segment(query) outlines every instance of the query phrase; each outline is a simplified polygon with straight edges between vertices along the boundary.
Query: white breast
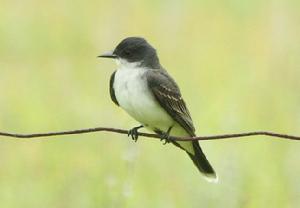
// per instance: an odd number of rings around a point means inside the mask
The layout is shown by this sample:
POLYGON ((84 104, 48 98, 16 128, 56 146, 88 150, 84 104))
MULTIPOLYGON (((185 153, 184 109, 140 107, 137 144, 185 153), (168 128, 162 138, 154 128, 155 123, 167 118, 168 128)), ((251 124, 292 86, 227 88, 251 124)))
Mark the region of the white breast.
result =
POLYGON ((153 96, 147 85, 147 81, 145 76, 146 70, 145 68, 138 67, 134 64, 128 65, 121 64, 115 75, 114 84, 115 95, 117 99, 120 106, 126 111, 134 118, 142 124, 151 128, 152 129, 158 128, 165 131, 171 126, 172 126, 174 122, 171 118, 159 104, 153 96))

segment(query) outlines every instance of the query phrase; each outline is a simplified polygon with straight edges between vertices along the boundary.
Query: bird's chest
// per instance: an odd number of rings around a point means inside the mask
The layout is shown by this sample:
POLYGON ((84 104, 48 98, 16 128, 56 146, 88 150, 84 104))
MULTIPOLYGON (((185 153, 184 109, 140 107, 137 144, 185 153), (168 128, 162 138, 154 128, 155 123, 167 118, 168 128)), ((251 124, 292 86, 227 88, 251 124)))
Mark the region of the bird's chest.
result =
POLYGON ((146 125, 150 125, 158 121, 163 117, 165 117, 166 112, 164 112, 156 101, 154 97, 148 87, 144 69, 138 68, 131 68, 129 69, 123 68, 116 71, 114 82, 113 84, 116 98, 120 106, 126 111, 133 117, 140 122, 146 125))
POLYGON ((118 69, 115 75, 114 88, 116 97, 120 106, 125 109, 128 113, 136 115, 140 112, 144 112, 147 107, 153 103, 152 95, 149 92, 145 75, 145 71, 142 69, 123 69, 118 69))

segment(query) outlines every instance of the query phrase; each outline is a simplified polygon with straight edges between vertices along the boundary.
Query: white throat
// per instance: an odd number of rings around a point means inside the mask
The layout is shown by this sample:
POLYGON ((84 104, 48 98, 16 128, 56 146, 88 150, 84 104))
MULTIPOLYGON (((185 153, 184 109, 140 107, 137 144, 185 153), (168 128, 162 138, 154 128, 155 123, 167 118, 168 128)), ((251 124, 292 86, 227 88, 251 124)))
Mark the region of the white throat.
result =
POLYGON ((118 69, 132 69, 136 68, 141 67, 141 62, 129 62, 126 60, 121 58, 117 58, 116 61, 116 63, 118 67, 118 69))

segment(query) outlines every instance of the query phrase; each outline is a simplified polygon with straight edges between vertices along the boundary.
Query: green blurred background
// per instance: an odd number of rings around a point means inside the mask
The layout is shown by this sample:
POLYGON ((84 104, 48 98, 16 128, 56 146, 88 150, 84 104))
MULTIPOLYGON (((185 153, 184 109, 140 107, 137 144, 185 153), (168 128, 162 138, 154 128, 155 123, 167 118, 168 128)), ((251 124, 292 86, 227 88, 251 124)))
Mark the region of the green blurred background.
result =
MULTIPOLYGON (((162 64, 178 82, 191 112, 199 135, 208 135, 256 130, 265 130, 300 135, 300 4, 299 0, 239 1, 235 0, 219 1, 157 1, 74 1, 0 0, 0 130, 23 133, 55 131, 101 126, 108 126, 128 129, 138 124, 110 101, 108 90, 108 80, 116 66, 111 60, 97 60, 96 56, 107 50, 112 49, 124 38, 130 36, 143 36, 157 48, 162 64)), ((61 208, 102 207, 247 207, 300 207, 300 142, 259 137, 201 142, 203 149, 218 173, 220 179, 218 184, 207 183, 201 176, 185 153, 171 145, 163 145, 158 140, 140 139, 136 144, 124 135, 106 133, 57 137, 46 139, 20 140, 1 137, 0 143, 0 207, 16 208, 55 207, 61 208)))

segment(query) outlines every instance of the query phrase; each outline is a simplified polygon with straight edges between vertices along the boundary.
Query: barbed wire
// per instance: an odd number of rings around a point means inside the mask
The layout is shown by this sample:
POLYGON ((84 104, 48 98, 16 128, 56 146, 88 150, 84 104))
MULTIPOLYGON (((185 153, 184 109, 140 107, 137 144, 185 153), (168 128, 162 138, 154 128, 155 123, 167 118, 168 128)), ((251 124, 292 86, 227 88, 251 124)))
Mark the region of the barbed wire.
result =
MULTIPOLYGON (((84 134, 96 132, 109 132, 121 134, 128 134, 128 130, 106 127, 97 127, 95 128, 90 128, 74 130, 52 132, 40 133, 22 134, 16 133, 0 132, 0 136, 6 137, 26 139, 35 138, 40 138, 44 137, 44 138, 56 136, 73 135, 80 134, 84 134)), ((291 135, 265 131, 254 131, 252 132, 239 133, 227 134, 214 135, 208 136, 186 137, 178 137, 170 136, 169 139, 179 141, 205 140, 214 140, 223 139, 238 138, 245 137, 256 136, 260 135, 273 137, 283 139, 296 140, 300 140, 300 137, 298 136, 291 135)), ((161 137, 157 134, 138 132, 138 136, 142 136, 143 137, 161 139, 161 137)))

